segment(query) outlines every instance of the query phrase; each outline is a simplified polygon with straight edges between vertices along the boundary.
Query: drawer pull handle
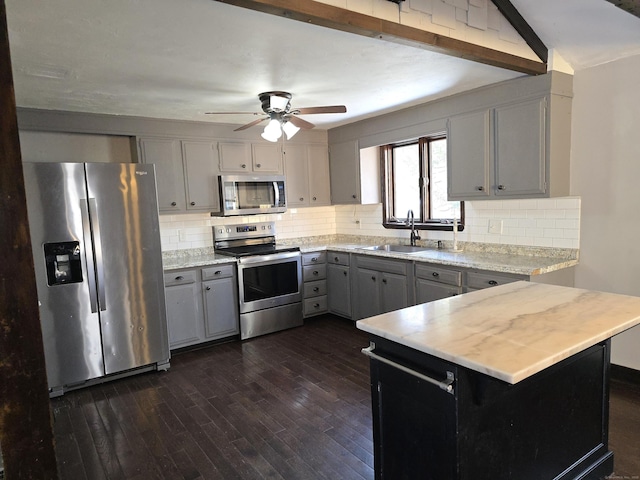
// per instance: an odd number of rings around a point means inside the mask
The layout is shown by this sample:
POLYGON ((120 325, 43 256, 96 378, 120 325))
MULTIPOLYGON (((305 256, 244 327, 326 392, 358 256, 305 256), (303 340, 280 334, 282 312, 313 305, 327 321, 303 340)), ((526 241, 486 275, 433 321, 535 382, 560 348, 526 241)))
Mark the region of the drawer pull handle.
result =
POLYGON ((506 187, 503 185, 498 185, 498 190, 506 190, 506 187))
POLYGON ((484 187, 482 186, 477 186, 476 189, 478 191, 484 191, 484 187))
POLYGON ((184 277, 182 276, 179 276, 175 277, 176 282, 177 281, 180 281, 184 279, 184 277))
POLYGON ((490 280, 489 279, 488 284, 493 286, 498 285, 498 282, 494 280, 490 280))
POLYGON ((196 204, 196 203, 192 201, 191 203, 190 201, 190 205, 192 206, 195 206, 196 204))
POLYGON ((206 288, 207 291, 210 291, 211 289, 210 285, 209 287, 208 285, 206 288))
POLYGON ((219 271, 215 271, 214 274, 215 275, 221 275, 222 273, 222 271, 218 270, 219 271))
POLYGON ((319 303, 316 303, 312 306, 317 309, 318 308, 320 307, 319 303))
POLYGON ((261 164, 259 163, 257 163, 256 166, 257 168, 261 168, 261 164))
POLYGON ((246 168, 246 164, 241 164, 241 168, 245 169, 246 168))
POLYGON ((313 199, 313 201, 316 201, 317 199, 318 198, 314 196, 313 199))
POLYGON ((347 271, 344 271, 343 274, 345 276, 349 275, 348 274, 347 271))
POLYGON ((319 272, 317 271, 313 271, 313 275, 315 276, 319 275, 319 272))
POLYGON ((316 262, 318 261, 318 257, 313 257, 311 260, 312 262, 316 262))
POLYGON ((375 276, 371 276, 371 279, 374 281, 376 281, 376 277, 375 276))
POLYGON ((402 371, 434 385, 451 394, 454 394, 453 384, 455 380, 454 372, 449 371, 446 372, 446 379, 441 381, 427 376, 408 368, 409 367, 404 366, 374 353, 375 347, 375 343, 370 341, 370 346, 361 350, 363 354, 370 358, 387 364, 402 371))
POLYGON ((432 276, 435 277, 439 277, 439 273, 437 272, 432 272, 432 276))
POLYGON ((171 206, 174 206, 174 208, 177 204, 175 201, 173 202, 171 202, 171 206))
POLYGON ((382 282, 385 284, 387 284, 387 279, 383 279, 382 282))
POLYGON ((319 292, 319 287, 314 287, 313 290, 313 292, 319 292))

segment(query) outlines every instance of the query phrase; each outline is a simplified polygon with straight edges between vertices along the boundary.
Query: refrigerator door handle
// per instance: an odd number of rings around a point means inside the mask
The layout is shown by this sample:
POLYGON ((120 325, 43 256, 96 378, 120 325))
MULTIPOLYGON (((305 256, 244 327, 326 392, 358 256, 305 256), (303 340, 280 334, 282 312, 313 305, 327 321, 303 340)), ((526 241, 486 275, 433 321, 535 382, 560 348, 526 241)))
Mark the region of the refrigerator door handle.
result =
POLYGON ((87 281, 88 285, 91 309, 92 314, 98 312, 98 302, 95 269, 95 265, 93 249, 93 244, 91 236, 91 230, 89 216, 88 204, 86 199, 81 199, 81 203, 80 207, 82 219, 82 229, 83 227, 85 262, 88 276, 87 281))
POLYGON ((104 271, 104 264, 102 251, 101 238, 100 224, 98 216, 96 200, 95 198, 89 198, 89 209, 92 227, 93 227, 93 238, 95 253, 94 253, 97 277, 98 297, 99 308, 102 312, 106 310, 105 280, 104 271))

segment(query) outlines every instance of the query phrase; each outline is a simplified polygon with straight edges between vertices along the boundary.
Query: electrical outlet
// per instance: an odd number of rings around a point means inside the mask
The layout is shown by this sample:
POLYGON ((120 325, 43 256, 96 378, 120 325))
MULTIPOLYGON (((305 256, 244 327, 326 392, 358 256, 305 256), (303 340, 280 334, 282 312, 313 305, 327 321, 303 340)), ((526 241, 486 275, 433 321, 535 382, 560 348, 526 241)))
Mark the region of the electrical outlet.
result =
POLYGON ((488 233, 495 234, 502 234, 503 232, 503 220, 490 219, 488 225, 488 233))
POLYGON ((180 230, 179 228, 178 233, 179 241, 182 242, 186 242, 187 240, 186 232, 184 230, 180 230))

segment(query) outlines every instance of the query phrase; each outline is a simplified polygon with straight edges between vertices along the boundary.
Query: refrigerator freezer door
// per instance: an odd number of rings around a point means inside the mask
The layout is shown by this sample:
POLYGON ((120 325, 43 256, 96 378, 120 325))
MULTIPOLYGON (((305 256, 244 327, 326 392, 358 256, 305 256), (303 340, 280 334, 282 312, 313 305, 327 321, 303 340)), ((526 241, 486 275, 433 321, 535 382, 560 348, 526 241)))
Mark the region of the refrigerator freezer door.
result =
POLYGON ((95 250, 100 318, 103 342, 105 373, 109 374, 168 360, 169 354, 160 239, 155 178, 153 165, 91 163, 86 166, 90 211, 95 250))
POLYGON ((99 319, 97 309, 92 308, 90 291, 96 288, 90 239, 89 225, 83 225, 83 216, 88 218, 84 169, 83 164, 38 164, 24 163, 24 172, 29 220, 33 251, 48 381, 50 388, 77 383, 104 375, 103 357, 99 319), (65 274, 66 263, 70 260, 78 262, 80 271, 73 276, 79 281, 48 281, 47 265, 53 263, 58 270, 58 277, 65 274), (79 256, 75 258, 72 251, 64 253, 59 245, 73 245, 76 241, 79 247, 79 256))

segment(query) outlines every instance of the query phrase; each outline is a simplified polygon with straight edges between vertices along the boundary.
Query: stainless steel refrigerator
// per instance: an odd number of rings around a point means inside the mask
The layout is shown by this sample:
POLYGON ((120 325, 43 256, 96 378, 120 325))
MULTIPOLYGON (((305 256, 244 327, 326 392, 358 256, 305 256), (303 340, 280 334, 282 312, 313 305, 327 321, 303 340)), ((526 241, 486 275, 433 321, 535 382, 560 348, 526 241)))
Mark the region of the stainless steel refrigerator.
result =
POLYGON ((154 165, 91 163, 24 163, 24 171, 28 210, 49 388, 52 396, 107 376, 169 367, 169 351, 154 165))

